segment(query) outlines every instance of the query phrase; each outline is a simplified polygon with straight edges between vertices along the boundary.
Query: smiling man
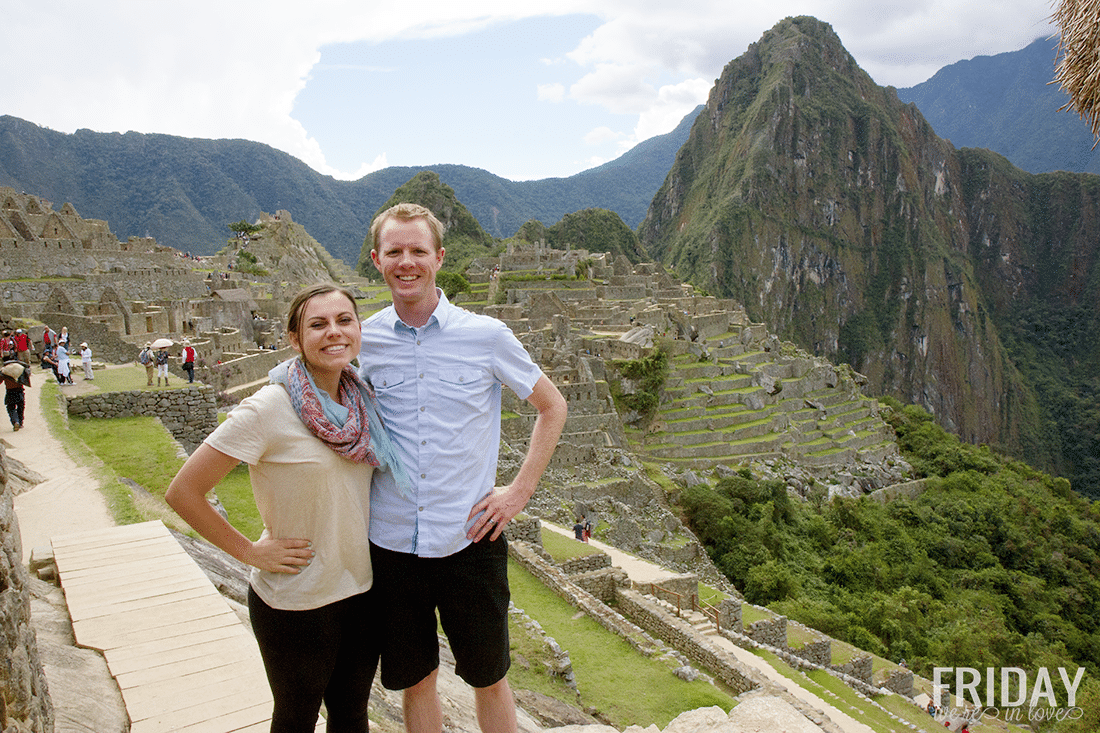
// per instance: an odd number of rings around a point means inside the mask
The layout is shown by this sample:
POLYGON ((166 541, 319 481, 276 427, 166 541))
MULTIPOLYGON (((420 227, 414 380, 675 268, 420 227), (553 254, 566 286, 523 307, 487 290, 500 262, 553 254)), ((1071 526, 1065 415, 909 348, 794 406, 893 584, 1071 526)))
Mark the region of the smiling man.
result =
POLYGON ((382 682, 386 688, 404 690, 405 725, 408 733, 440 733, 442 714, 436 687, 439 659, 436 613, 455 655, 455 672, 474 688, 479 724, 484 733, 513 733, 516 729, 515 703, 505 675, 510 665, 507 619, 509 598, 505 525, 527 505, 552 455, 568 414, 564 398, 502 321, 452 306, 434 282, 444 258, 443 225, 427 208, 406 202, 380 213, 371 225, 372 260, 392 292, 393 304, 362 323, 361 374, 374 386, 384 420, 414 485, 411 494, 399 492, 393 481, 376 475, 372 483, 370 540, 375 579, 375 598, 382 616, 382 682), (500 439, 501 391, 504 384, 538 410, 524 463, 510 485, 494 488, 500 439))

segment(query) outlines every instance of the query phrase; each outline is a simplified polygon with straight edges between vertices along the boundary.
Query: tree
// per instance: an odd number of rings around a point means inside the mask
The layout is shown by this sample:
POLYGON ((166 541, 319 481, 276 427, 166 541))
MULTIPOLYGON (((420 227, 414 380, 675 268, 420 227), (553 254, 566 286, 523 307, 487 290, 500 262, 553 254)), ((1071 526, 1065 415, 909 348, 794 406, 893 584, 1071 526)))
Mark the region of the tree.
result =
POLYGON ((241 221, 229 224, 228 227, 234 233, 237 238, 244 239, 251 239, 251 236, 261 231, 263 227, 257 224, 250 224, 246 221, 242 219, 241 221))

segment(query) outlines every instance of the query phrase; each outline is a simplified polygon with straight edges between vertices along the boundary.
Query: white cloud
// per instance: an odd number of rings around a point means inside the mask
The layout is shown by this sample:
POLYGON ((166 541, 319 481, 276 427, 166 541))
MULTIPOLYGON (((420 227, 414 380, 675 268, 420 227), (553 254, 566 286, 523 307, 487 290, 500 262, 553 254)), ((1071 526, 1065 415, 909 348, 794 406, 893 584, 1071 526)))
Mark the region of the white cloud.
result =
POLYGON ((608 127, 602 126, 592 130, 584 136, 584 143, 592 146, 601 145, 621 139, 625 136, 621 133, 612 130, 608 127))
MULTIPOLYGON (((468 0, 460 4, 428 0, 413 14, 400 4, 364 3, 359 0, 317 0, 309 5, 287 0, 193 0, 187 4, 114 0, 53 0, 48 8, 24 1, 5 9, 6 55, 21 66, 0 78, 1 111, 67 133, 79 128, 257 140, 288 152, 320 171, 346 178, 385 163, 385 154, 349 175, 333 171, 316 139, 293 117, 294 105, 327 44, 452 36, 521 18, 582 13, 600 18, 601 24, 564 56, 543 59, 543 70, 557 77, 533 82, 538 102, 576 102, 630 118, 630 131, 613 132, 622 146, 671 130, 690 109, 703 100, 723 68, 785 15, 811 14, 831 24, 856 60, 878 83, 909 87, 958 59, 1019 49, 1035 38, 1049 33, 1050 0, 817 0, 779 0, 764 4, 731 3, 726 0, 604 0, 595 7, 580 0, 468 0)), ((459 114, 476 120, 476 112, 459 110, 459 114)), ((556 173, 570 156, 558 156, 556 173)))
POLYGON ((560 83, 552 83, 550 84, 543 84, 537 85, 537 99, 540 101, 546 101, 558 103, 563 101, 566 91, 564 85, 560 83))

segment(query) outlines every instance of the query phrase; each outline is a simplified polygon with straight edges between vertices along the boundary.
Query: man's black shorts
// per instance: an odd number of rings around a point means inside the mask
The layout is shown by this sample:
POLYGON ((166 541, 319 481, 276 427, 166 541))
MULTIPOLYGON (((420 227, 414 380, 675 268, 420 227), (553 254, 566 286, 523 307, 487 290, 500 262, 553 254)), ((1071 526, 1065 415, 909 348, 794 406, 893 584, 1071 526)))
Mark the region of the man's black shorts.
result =
POLYGON ((373 597, 380 605, 382 647, 381 680, 386 689, 396 690, 414 686, 439 666, 436 610, 456 660, 456 674, 474 688, 488 687, 503 679, 510 665, 507 610, 510 598, 507 576, 507 541, 502 536, 492 543, 485 538, 448 557, 428 558, 387 550, 371 544, 374 584, 373 597))

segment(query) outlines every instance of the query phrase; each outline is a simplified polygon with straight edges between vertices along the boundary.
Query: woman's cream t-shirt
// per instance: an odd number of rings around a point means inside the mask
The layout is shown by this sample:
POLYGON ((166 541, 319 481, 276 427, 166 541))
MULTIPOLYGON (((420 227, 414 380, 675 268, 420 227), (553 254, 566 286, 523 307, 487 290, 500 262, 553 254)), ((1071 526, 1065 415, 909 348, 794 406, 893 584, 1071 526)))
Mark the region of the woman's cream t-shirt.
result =
POLYGON ((255 501, 265 525, 263 537, 310 539, 316 556, 299 574, 271 573, 252 568, 250 583, 259 597, 270 607, 286 610, 304 610, 319 607, 368 590, 373 582, 368 541, 370 484, 374 467, 351 461, 334 452, 308 430, 297 414, 284 387, 269 384, 237 406, 205 442, 216 450, 248 463, 255 501))

